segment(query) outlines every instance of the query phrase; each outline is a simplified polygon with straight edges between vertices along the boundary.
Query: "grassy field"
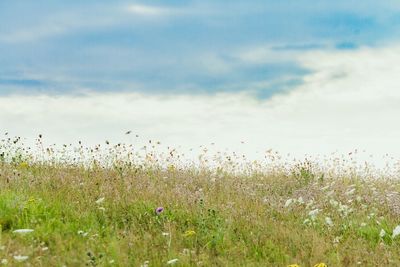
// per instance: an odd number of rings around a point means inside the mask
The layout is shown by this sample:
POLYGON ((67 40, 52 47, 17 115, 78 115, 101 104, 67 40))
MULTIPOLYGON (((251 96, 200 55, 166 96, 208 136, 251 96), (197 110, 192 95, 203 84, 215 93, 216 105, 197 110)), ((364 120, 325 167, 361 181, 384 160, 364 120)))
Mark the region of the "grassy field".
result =
POLYGON ((79 164, 79 159, 69 163, 54 160, 40 161, 22 150, 6 148, 10 144, 3 144, 0 165, 0 264, 11 266, 241 266, 287 266, 295 263, 301 266, 314 266, 323 262, 328 266, 400 266, 400 227, 396 228, 400 223, 400 182, 395 179, 361 177, 351 172, 342 175, 322 172, 310 162, 297 163, 289 168, 282 167, 243 169, 235 173, 229 169, 230 157, 225 161, 227 167, 210 168, 189 166, 181 167, 171 162, 163 167, 149 153, 142 163, 132 163, 132 155, 124 160, 115 158, 106 166, 93 159, 89 165, 79 164))

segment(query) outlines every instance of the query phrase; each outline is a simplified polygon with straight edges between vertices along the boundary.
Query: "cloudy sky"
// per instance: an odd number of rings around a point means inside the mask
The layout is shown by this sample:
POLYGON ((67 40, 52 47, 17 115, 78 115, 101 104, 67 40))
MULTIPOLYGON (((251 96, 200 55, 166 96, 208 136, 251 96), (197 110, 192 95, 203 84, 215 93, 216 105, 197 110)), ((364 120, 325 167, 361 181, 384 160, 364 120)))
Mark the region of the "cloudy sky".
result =
POLYGON ((172 146, 180 146, 185 149, 214 142, 219 149, 227 148, 255 156, 270 148, 297 156, 322 154, 327 155, 332 152, 347 153, 356 149, 380 158, 387 153, 400 159, 400 127, 398 121, 400 114, 400 65, 400 5, 398 1, 344 1, 275 0, 231 1, 206 0, 196 1, 97 1, 2 0, 0 6, 0 130, 32 139, 39 133, 45 134, 49 142, 74 142, 79 139, 89 143, 103 142, 107 139, 117 141, 133 141, 122 134, 129 129, 145 140, 156 139, 172 146))

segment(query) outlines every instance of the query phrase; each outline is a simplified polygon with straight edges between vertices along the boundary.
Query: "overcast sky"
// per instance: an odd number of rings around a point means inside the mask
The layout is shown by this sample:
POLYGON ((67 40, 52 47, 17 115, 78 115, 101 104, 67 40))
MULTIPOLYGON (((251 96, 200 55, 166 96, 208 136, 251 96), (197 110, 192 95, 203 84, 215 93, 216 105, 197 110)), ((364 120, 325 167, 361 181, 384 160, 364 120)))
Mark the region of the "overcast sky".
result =
POLYGON ((39 133, 45 133, 50 141, 70 142, 82 139, 89 143, 102 142, 106 139, 121 140, 125 130, 132 130, 145 138, 156 138, 166 143, 187 148, 213 142, 222 149, 242 150, 251 156, 270 148, 298 156, 305 154, 328 154, 335 151, 346 153, 356 149, 365 150, 379 158, 387 153, 400 158, 400 127, 398 121, 400 114, 399 64, 400 60, 400 5, 398 1, 311 1, 307 0, 285 1, 133 1, 27 1, 2 0, 0 6, 0 129, 32 139, 39 133))

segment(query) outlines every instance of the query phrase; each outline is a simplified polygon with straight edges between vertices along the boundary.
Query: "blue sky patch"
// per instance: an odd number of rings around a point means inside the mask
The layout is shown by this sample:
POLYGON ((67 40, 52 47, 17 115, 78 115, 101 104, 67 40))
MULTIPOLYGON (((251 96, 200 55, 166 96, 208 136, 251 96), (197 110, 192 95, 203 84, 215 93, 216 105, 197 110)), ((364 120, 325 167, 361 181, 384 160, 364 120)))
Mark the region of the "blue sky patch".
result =
POLYGON ((284 91, 301 83, 301 78, 308 72, 294 60, 279 56, 286 52, 299 53, 306 51, 330 49, 357 49, 363 46, 376 46, 393 41, 395 33, 399 33, 399 16, 400 6, 394 2, 356 1, 320 1, 316 3, 308 0, 290 1, 186 1, 84 1, 13 1, 8 0, 0 2, 0 73, 13 73, 0 80, 0 91, 5 92, 50 92, 69 93, 87 90, 100 91, 137 91, 149 93, 181 93, 185 94, 212 93, 223 91, 260 91, 259 87, 253 88, 254 84, 270 84, 258 96, 265 97, 284 91), (270 49, 270 56, 246 61, 239 55, 244 51, 251 52, 258 48, 270 49))

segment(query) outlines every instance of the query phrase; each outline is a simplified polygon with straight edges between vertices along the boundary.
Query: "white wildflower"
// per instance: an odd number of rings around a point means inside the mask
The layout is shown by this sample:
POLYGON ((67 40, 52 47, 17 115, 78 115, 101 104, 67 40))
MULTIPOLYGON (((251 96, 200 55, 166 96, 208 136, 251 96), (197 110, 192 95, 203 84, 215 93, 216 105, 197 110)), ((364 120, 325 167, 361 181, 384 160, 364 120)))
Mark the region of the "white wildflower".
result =
POLYGON ((172 260, 167 261, 167 265, 173 265, 177 263, 178 261, 178 259, 176 258, 174 259, 170 259, 172 260))
POLYGON ((162 235, 165 236, 169 236, 171 234, 167 232, 163 232, 162 235))
POLYGON ((330 227, 332 227, 333 226, 333 222, 331 218, 329 217, 325 217, 325 223, 330 227))
POLYGON ((400 225, 397 225, 393 231, 392 238, 394 238, 398 236, 399 234, 400 236, 400 225))
POLYGON ((333 207, 337 207, 339 204, 339 202, 332 199, 329 201, 330 203, 333 207))
POLYGON ((306 218, 303 222, 303 224, 307 225, 311 224, 311 220, 307 218, 307 220, 306 218))
POLYGON ((77 233, 77 234, 82 236, 85 237, 89 234, 88 233, 81 230, 80 229, 77 233))
POLYGON ((297 201, 299 204, 304 204, 304 201, 302 197, 300 196, 297 201))
POLYGON ((47 247, 44 247, 43 246, 42 251, 46 251, 50 248, 47 247))
POLYGON ((334 245, 335 244, 341 243, 340 242, 342 238, 343 237, 336 236, 333 241, 334 245))
POLYGON ((1 262, 2 265, 7 265, 8 264, 8 260, 6 259, 2 259, 1 262))
POLYGON ((289 199, 285 202, 285 206, 286 208, 290 206, 294 201, 293 199, 289 199))
POLYGON ((316 217, 320 211, 319 209, 313 209, 315 210, 311 210, 308 214, 310 216, 311 220, 315 220, 316 217))
POLYGON ((383 229, 382 228, 379 234, 379 235, 382 239, 386 234, 385 230, 383 229))
POLYGON ((26 261, 29 257, 30 256, 17 255, 13 257, 16 261, 21 262, 26 261))
POLYGON ((105 197, 102 197, 95 201, 96 204, 101 204, 103 201, 104 203, 105 197))
POLYGON ((361 227, 365 227, 367 224, 364 222, 363 221, 360 225, 361 227))
POLYGON ((33 229, 16 229, 18 230, 14 230, 13 233, 21 234, 25 234, 30 233, 34 231, 33 229))
POLYGON ((354 210, 353 209, 348 207, 347 205, 341 204, 339 203, 338 211, 345 217, 350 213, 354 210))

